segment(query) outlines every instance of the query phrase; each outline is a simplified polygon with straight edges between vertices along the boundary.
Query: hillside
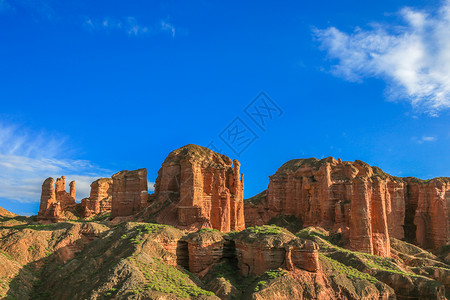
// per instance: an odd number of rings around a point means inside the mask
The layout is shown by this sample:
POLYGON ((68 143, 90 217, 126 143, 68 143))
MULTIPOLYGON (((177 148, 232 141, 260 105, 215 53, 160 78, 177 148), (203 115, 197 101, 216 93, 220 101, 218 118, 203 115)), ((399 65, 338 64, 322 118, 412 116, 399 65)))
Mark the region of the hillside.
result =
POLYGON ((113 225, 108 221, 66 222, 44 225, 40 225, 31 218, 17 218, 21 225, 6 226, 2 223, 0 228, 0 269, 2 297, 9 299, 160 299, 187 299, 310 299, 314 298, 345 299, 373 299, 399 297, 416 297, 431 299, 445 299, 445 289, 449 290, 450 266, 437 256, 405 242, 392 239, 393 258, 386 258, 347 250, 339 247, 340 237, 319 228, 306 228, 294 233, 276 226, 257 227, 249 228, 240 233, 225 234, 215 230, 199 230, 194 237, 168 225, 130 222, 113 225), (318 271, 309 271, 295 267, 289 270, 282 266, 257 274, 240 275, 236 255, 226 251, 221 252, 220 257, 209 246, 221 241, 229 241, 262 251, 268 247, 279 249, 286 244, 304 243, 308 240, 318 246, 318 271), (188 269, 210 256, 216 256, 215 264, 194 275, 188 269), (203 249, 202 256, 194 256, 192 245, 203 249), (195 262, 188 262, 191 257, 200 258, 195 262))

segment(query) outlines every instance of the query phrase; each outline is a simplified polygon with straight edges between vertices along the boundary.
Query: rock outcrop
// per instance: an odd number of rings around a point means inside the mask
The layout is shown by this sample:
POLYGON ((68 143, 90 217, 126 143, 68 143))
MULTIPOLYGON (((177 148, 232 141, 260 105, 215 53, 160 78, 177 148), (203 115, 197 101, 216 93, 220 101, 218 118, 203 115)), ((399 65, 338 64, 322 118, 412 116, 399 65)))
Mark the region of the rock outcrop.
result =
POLYGON ((414 236, 414 240, 421 248, 430 249, 436 249, 450 243, 450 178, 446 177, 436 178, 426 181, 408 177, 404 179, 407 188, 406 199, 407 208, 405 219, 407 227, 414 236))
POLYGON ((289 270, 293 270, 297 268, 311 272, 315 272, 319 270, 319 258, 318 247, 313 241, 300 239, 285 229, 274 226, 267 226, 251 227, 237 234, 235 241, 238 264, 239 269, 244 276, 250 275, 254 275, 258 276, 267 271, 282 268, 289 270))
POLYGON ((76 206, 75 197, 76 192, 75 189, 75 181, 70 182, 70 191, 68 194, 65 189, 65 177, 63 176, 57 179, 55 184, 54 179, 50 177, 45 180, 42 186, 41 200, 40 204, 40 208, 38 214, 38 218, 42 220, 49 220, 55 222, 60 221, 63 217, 63 212, 67 210, 76 206))
POLYGON ((97 215, 103 213, 111 211, 111 206, 113 186, 113 179, 109 178, 100 178, 92 183, 90 187, 91 187, 90 196, 89 198, 82 199, 81 203, 83 210, 83 217, 89 217, 97 215))
POLYGON ((191 233, 187 236, 186 240, 188 244, 189 258, 189 271, 198 274, 204 273, 210 269, 215 264, 219 263, 224 257, 224 248, 225 240, 222 234, 217 231, 199 231, 197 232, 191 233))
POLYGON ((237 160, 233 161, 225 155, 221 155, 201 146, 187 145, 170 153, 159 170, 155 185, 155 192, 152 197, 149 213, 153 213, 157 221, 175 226, 179 228, 193 230, 201 228, 213 228, 223 232, 227 232, 232 230, 239 231, 245 228, 243 197, 243 177, 240 173, 240 164, 237 160))
POLYGON ((346 162, 329 157, 321 160, 313 159, 298 159, 289 161, 279 168, 275 174, 270 177, 270 182, 266 194, 261 194, 246 200, 246 224, 251 225, 267 224, 271 218, 281 215, 293 215, 300 219, 304 226, 317 226, 341 232, 349 248, 359 251, 382 256, 390 256, 389 238, 406 239, 427 248, 434 249, 449 243, 449 207, 447 203, 450 199, 450 178, 438 178, 427 182, 390 176, 377 167, 371 167, 362 161, 346 162))
POLYGON ((132 171, 122 171, 115 174, 112 177, 113 182, 112 187, 111 214, 112 218, 116 217, 131 216, 142 210, 147 206, 149 198, 147 180, 147 170, 144 168, 132 171))

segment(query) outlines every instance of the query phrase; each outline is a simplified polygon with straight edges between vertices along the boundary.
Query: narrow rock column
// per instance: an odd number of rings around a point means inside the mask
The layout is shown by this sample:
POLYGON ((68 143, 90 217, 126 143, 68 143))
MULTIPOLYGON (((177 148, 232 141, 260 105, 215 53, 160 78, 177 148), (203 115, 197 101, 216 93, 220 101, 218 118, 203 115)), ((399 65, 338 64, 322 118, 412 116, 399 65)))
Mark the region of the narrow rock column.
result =
POLYGON ((386 200, 387 190, 386 181, 381 180, 377 176, 373 180, 373 189, 371 205, 371 218, 372 234, 373 254, 385 257, 390 257, 390 242, 387 221, 386 204, 386 200))
POLYGON ((352 192, 351 207, 350 232, 350 248, 354 250, 366 253, 373 254, 372 236, 370 210, 370 198, 367 179, 364 177, 357 177, 352 180, 353 194, 352 192))
POLYGON ((43 182, 42 187, 41 197, 40 204, 40 208, 38 214, 38 216, 42 217, 46 215, 47 211, 52 204, 56 202, 55 186, 55 182, 53 178, 49 177, 43 182))

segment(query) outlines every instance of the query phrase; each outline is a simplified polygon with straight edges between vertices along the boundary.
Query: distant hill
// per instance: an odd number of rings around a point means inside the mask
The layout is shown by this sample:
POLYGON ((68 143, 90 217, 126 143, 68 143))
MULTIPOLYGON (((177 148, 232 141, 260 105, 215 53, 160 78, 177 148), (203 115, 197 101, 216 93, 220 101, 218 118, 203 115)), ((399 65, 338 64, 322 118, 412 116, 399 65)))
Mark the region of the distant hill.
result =
POLYGON ((0 217, 13 217, 17 216, 17 215, 13 213, 8 211, 5 209, 1 207, 0 208, 0 217))

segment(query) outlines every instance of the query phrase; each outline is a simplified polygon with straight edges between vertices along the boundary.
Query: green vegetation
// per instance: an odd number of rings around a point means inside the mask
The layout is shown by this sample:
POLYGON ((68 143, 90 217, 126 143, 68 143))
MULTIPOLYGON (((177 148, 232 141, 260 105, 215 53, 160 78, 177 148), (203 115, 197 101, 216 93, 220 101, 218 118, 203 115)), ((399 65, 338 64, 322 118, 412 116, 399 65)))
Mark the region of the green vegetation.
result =
MULTIPOLYGON (((307 228, 300 230, 296 235, 297 237, 305 239, 310 239, 313 237, 318 237, 324 240, 332 242, 330 240, 330 239, 329 235, 324 234, 324 233, 317 230, 315 230, 311 228, 307 228)), ((312 240, 314 240, 313 238, 312 240)))
MULTIPOLYGON (((329 162, 331 162, 332 157, 328 157, 326 158, 320 159, 320 160, 316 158, 300 159, 294 159, 289 161, 285 163, 279 168, 275 174, 275 175, 281 173, 288 171, 292 171, 294 172, 302 166, 309 166, 314 169, 318 169, 322 166, 329 162)), ((314 177, 310 178, 314 181, 314 177)))
POLYGON ((255 234, 268 235, 277 235, 282 233, 282 228, 275 225, 265 225, 261 226, 249 227, 244 231, 255 234))
POLYGON ((147 290, 150 290, 173 294, 179 297, 187 298, 191 296, 208 295, 215 295, 212 292, 203 290, 191 282, 189 276, 176 268, 165 263, 161 260, 154 257, 152 262, 146 263, 135 260, 134 261, 142 273, 143 273, 146 280, 144 286, 133 291, 136 295, 147 290))
MULTIPOLYGON (((166 225, 159 224, 155 224, 147 223, 149 224, 139 225, 134 228, 136 232, 136 235, 132 238, 129 240, 134 244, 138 244, 142 243, 144 240, 143 234, 147 234, 156 233, 168 226, 166 225)), ((125 238, 128 236, 126 235, 122 235, 121 238, 125 238)))
POLYGON ((31 221, 35 220, 31 217, 21 216, 7 217, 9 216, 3 216, 1 217, 0 218, 0 223, 1 223, 5 222, 14 220, 12 221, 23 222, 31 221))
POLYGON ((19 230, 23 229, 42 230, 50 230, 58 228, 63 228, 65 224, 66 223, 52 223, 50 224, 27 224, 19 225, 8 227, 4 226, 0 226, 0 228, 5 229, 15 229, 19 230))
POLYGON ((237 274, 236 270, 230 264, 226 263, 221 263, 223 264, 218 264, 213 266, 212 273, 215 277, 219 278, 223 278, 230 282, 231 281, 230 278, 234 278, 237 274))
POLYGON ((273 218, 267 223, 270 225, 274 225, 285 228, 286 229, 293 233, 297 232, 303 228, 303 223, 300 218, 295 217, 297 216, 291 215, 280 215, 278 216, 273 218))
POLYGON ((337 239, 324 234, 316 230, 312 230, 311 228, 306 228, 297 233, 298 237, 312 240, 319 244, 321 252, 329 258, 338 261, 344 262, 352 268, 355 268, 361 270, 369 268, 375 271, 383 271, 412 277, 416 277, 420 276, 411 272, 407 272, 400 268, 398 266, 393 259, 350 250, 337 246, 334 241, 337 239))
POLYGON ((366 265, 373 269, 390 272, 414 277, 418 275, 408 272, 403 271, 398 268, 395 263, 394 263, 388 258, 383 257, 379 257, 379 256, 356 252, 364 257, 366 265))
POLYGON ((105 296, 109 298, 113 296, 117 291, 117 289, 113 287, 114 288, 112 288, 105 293, 105 296))
POLYGON ((372 283, 376 283, 377 279, 366 273, 363 273, 354 268, 350 266, 347 266, 341 263, 322 254, 320 254, 320 259, 325 262, 329 263, 333 270, 334 270, 340 274, 345 275, 350 279, 355 279, 366 280, 372 283))
POLYGON ((218 264, 213 267, 212 271, 212 275, 215 277, 224 279, 230 283, 240 291, 244 291, 257 279, 253 276, 242 276, 235 265, 234 268, 231 264, 227 263, 221 263, 223 264, 218 264))
POLYGON ((220 232, 219 230, 210 228, 203 228, 197 231, 200 233, 209 232, 220 232))
POLYGON ((285 275, 289 273, 285 270, 281 269, 277 269, 275 270, 270 270, 264 273, 262 276, 266 276, 270 279, 275 279, 277 278, 285 275))
POLYGON ((268 284, 267 283, 266 281, 259 281, 254 289, 254 292, 258 292, 259 291, 268 284))
POLYGON ((13 259, 8 253, 1 250, 0 249, 0 254, 4 255, 7 259, 12 260, 13 260, 13 259))
POLYGON ((212 275, 217 278, 222 278, 230 283, 241 292, 246 292, 249 288, 251 286, 256 283, 255 287, 253 289, 254 292, 260 291, 266 287, 270 281, 288 274, 287 270, 279 269, 270 270, 259 276, 242 276, 239 272, 236 266, 233 267, 230 263, 223 263, 214 266, 211 272, 212 275))
MULTIPOLYGON (((308 239, 317 242, 321 245, 320 241, 325 241, 328 243, 332 244, 334 246, 340 246, 342 238, 342 236, 340 233, 336 233, 330 234, 326 231, 320 228, 309 227, 303 229, 296 233, 297 238, 308 239)), ((322 250, 322 245, 321 248, 322 250)))
POLYGON ((103 214, 97 215, 90 219, 89 221, 94 222, 99 222, 106 221, 111 218, 110 217, 111 214, 109 213, 105 213, 103 214))

